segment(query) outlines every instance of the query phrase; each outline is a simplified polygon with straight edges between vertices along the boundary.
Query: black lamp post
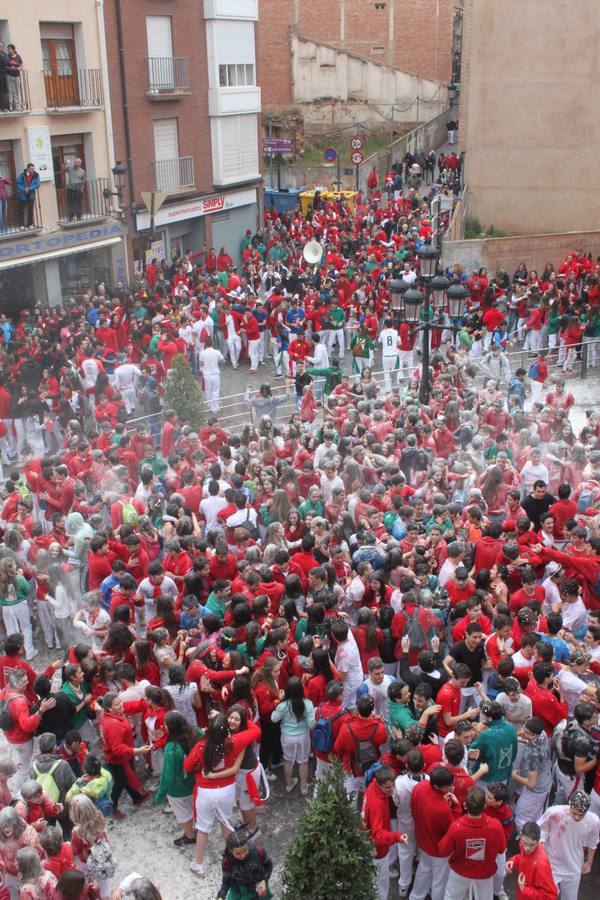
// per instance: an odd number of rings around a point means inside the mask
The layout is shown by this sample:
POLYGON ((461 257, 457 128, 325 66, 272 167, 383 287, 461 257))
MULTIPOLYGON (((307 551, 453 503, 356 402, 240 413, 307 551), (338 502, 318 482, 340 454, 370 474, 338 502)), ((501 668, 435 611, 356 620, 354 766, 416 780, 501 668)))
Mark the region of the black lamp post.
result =
POLYGON ((404 316, 404 305, 403 298, 409 287, 402 279, 393 279, 390 284, 390 306, 395 327, 398 328, 404 316))
POLYGON ((111 170, 116 191, 112 191, 107 188, 103 189, 103 196, 106 200, 113 196, 117 196, 119 203, 119 207, 122 207, 122 203, 128 169, 123 165, 121 161, 117 161, 115 165, 111 170))

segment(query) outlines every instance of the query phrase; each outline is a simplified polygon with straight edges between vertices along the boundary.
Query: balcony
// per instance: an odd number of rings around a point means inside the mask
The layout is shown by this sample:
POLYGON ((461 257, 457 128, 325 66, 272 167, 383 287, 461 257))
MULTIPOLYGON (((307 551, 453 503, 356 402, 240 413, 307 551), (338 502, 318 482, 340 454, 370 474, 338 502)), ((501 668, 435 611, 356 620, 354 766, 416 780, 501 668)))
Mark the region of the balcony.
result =
POLYGON ((193 189, 195 185, 194 168, 194 159, 190 156, 166 160, 154 161, 155 177, 156 189, 163 192, 170 193, 178 192, 193 189))
POLYGON ((87 180, 80 191, 66 187, 56 189, 59 224, 64 227, 75 226, 81 221, 100 220, 104 219, 112 213, 111 198, 105 199, 103 193, 105 189, 109 190, 109 182, 107 177, 87 180))
POLYGON ((0 202, 0 239, 17 235, 39 232, 43 228, 39 192, 37 190, 34 202, 30 205, 26 205, 13 196, 9 197, 6 203, 0 202))
POLYGON ((31 110, 31 105, 27 70, 21 69, 19 77, 10 76, 6 76, 7 87, 7 92, 3 97, 3 102, 4 108, 0 110, 0 117, 18 116, 27 113, 31 110))
POLYGON ((156 101, 171 100, 190 95, 188 69, 188 58, 161 57, 163 58, 148 58, 148 89, 145 94, 149 100, 156 101))
POLYGON ((43 72, 46 95, 46 108, 49 113, 81 112, 83 110, 92 110, 101 109, 103 105, 102 77, 100 69, 82 69, 72 70, 68 69, 64 72, 43 72))

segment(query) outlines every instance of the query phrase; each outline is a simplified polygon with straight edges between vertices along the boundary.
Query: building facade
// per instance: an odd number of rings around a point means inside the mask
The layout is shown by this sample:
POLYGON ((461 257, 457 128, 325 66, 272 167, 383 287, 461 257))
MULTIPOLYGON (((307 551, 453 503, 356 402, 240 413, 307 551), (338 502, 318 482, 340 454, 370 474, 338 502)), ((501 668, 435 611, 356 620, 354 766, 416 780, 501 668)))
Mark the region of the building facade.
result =
POLYGON ((23 0, 18 4, 6 4, 0 15, 0 243, 0 301, 3 311, 13 312, 37 303, 55 305, 65 296, 76 296, 92 288, 100 281, 126 280, 124 226, 107 192, 113 190, 111 169, 114 165, 101 3, 85 0, 75 4, 66 0, 54 0, 51 9, 37 0, 23 0), (24 173, 29 162, 35 167, 28 178, 24 173))
MULTIPOLYGON (((596 87, 600 79, 600 63, 596 49, 600 40, 600 6, 596 0, 579 0, 576 16, 569 15, 567 4, 534 0, 465 0, 459 131, 460 148, 465 152, 465 176, 469 193, 469 215, 477 217, 484 228, 493 226, 519 235, 597 230, 600 219, 600 120, 597 113, 596 87)), ((571 246, 578 246, 574 235, 571 246)))
POLYGON ((255 25, 258 18, 258 0, 170 0, 107 0, 105 13, 115 152, 128 168, 125 202, 129 224, 129 255, 138 271, 150 257, 172 259, 189 251, 200 254, 205 247, 227 247, 234 259, 239 258, 239 241, 246 227, 256 230, 259 180, 258 127, 261 94, 256 82, 255 25), (162 204, 151 222, 149 197, 153 192, 162 204))
POLYGON ((259 79, 263 93, 263 108, 268 111, 280 109, 294 102, 294 75, 290 62, 291 35, 326 44, 398 69, 403 72, 434 81, 448 83, 452 75, 453 21, 462 6, 462 0, 331 0, 325 6, 321 0, 261 0, 259 31, 260 60, 259 79))

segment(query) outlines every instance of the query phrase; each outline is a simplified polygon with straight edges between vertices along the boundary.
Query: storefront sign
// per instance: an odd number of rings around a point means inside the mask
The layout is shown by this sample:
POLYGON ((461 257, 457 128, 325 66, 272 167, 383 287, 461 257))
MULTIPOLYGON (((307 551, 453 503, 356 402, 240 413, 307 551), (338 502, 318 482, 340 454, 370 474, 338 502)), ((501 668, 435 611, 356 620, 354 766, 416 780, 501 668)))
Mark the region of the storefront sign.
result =
POLYGON ((56 232, 51 234, 32 237, 31 239, 23 239, 10 243, 0 242, 0 261, 12 259, 16 260, 50 251, 55 251, 73 247, 79 244, 87 244, 113 237, 118 237, 125 233, 123 226, 118 221, 113 221, 103 226, 79 229, 75 231, 56 232))
MULTIPOLYGON (((171 223, 208 215, 251 204, 256 202, 256 189, 254 187, 207 197, 194 199, 181 204, 170 206, 164 205, 155 216, 155 226, 163 226, 171 223)), ((147 230, 150 226, 150 213, 145 210, 137 213, 136 218, 136 224, 138 231, 147 230)))
POLYGON ((151 264, 153 257, 160 261, 165 258, 165 254, 164 241, 161 239, 152 242, 149 250, 146 250, 146 265, 151 264))
POLYGON ((41 182, 53 182, 54 176, 51 142, 49 132, 49 128, 46 126, 27 127, 29 148, 29 157, 26 161, 34 164, 39 175, 41 182))

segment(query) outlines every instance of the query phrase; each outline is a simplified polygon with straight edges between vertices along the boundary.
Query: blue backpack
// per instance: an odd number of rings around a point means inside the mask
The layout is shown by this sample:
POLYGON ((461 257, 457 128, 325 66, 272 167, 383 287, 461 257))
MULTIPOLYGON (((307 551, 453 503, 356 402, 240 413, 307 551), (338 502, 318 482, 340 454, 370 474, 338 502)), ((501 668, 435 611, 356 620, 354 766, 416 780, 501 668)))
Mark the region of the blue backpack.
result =
MULTIPOLYGON (((333 748, 334 739, 333 728, 333 723, 343 715, 347 711, 344 709, 330 719, 320 717, 313 728, 311 744, 313 750, 324 753, 330 753, 333 748)), ((318 708, 319 715, 321 716, 322 703, 318 708)))
POLYGON ((530 365, 528 372, 528 378, 536 380, 539 374, 539 364, 535 362, 530 365))

